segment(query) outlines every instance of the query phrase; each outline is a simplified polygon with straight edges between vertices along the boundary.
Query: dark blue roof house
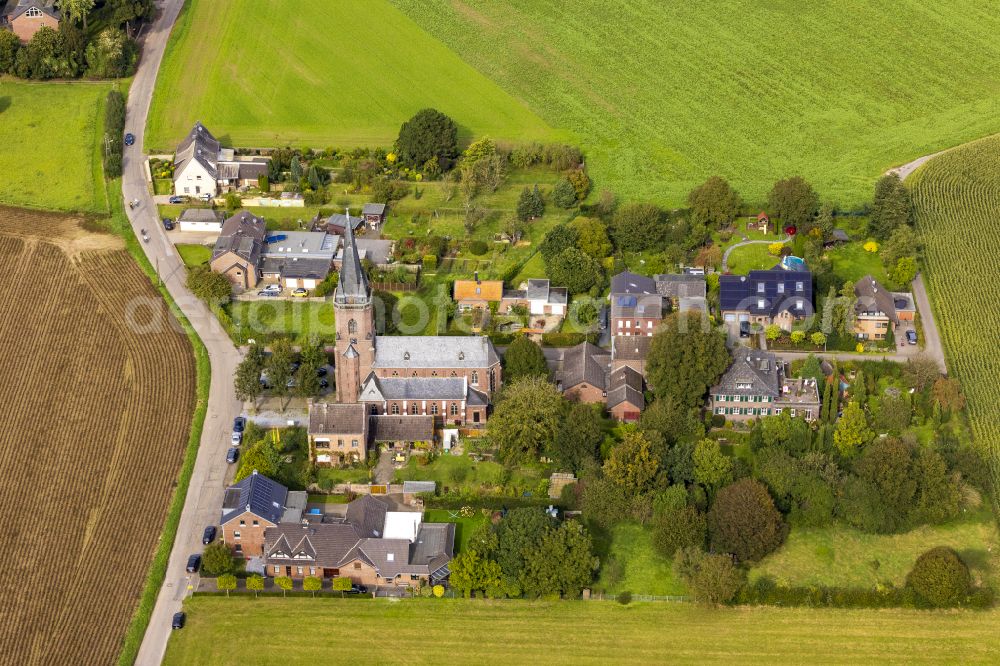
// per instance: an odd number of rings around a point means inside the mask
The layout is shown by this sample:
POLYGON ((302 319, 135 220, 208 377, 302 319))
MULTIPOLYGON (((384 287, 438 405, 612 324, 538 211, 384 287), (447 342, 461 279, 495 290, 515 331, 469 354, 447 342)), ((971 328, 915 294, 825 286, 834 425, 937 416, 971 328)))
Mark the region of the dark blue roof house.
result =
POLYGON ((771 269, 750 271, 749 275, 720 275, 720 308, 725 322, 747 321, 768 325, 774 323, 789 331, 793 323, 814 314, 812 274, 805 268, 805 263, 800 263, 801 269, 788 271, 780 264, 771 269))

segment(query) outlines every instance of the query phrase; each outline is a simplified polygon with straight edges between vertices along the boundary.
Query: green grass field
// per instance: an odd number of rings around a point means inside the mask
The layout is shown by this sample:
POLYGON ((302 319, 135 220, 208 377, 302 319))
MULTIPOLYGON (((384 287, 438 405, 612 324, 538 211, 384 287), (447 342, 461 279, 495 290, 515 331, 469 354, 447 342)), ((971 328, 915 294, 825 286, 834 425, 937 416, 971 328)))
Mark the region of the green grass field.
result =
POLYGON ((312 301, 281 299, 273 300, 235 301, 228 306, 235 330, 244 344, 247 339, 257 336, 264 340, 283 335, 291 338, 293 344, 302 344, 315 340, 332 343, 336 336, 333 308, 329 301, 312 301))
POLYGON ((1000 287, 1000 273, 996 268, 1000 229, 997 225, 1000 206, 1000 136, 970 143, 931 160, 908 179, 916 206, 918 230, 924 247, 928 291, 940 330, 950 373, 960 380, 968 400, 967 410, 975 441, 987 460, 993 475, 994 487, 1000 487, 1000 395, 996 378, 1000 375, 1000 351, 997 344, 997 309, 995 295, 1000 287))
POLYGON ((177 244, 175 247, 186 267, 195 267, 209 262, 212 254, 212 248, 206 245, 192 244, 177 244))
POLYGON ((388 145, 395 139, 401 124, 420 108, 432 106, 454 117, 464 138, 482 134, 511 139, 549 139, 556 133, 521 102, 474 69, 384 0, 341 0, 335 3, 299 3, 293 10, 281 3, 240 0, 200 0, 188 3, 175 29, 158 81, 145 142, 152 149, 172 150, 197 119, 205 123, 223 143, 243 146, 306 145, 321 149, 327 146, 388 145))
POLYGON ((168 666, 198 664, 227 665, 251 664, 292 666, 322 663, 464 664, 755 663, 996 663, 1000 656, 996 633, 1000 626, 1000 612, 935 612, 900 610, 862 611, 758 608, 706 609, 689 604, 651 603, 622 606, 613 602, 545 602, 419 599, 402 601, 324 598, 195 597, 186 601, 187 626, 172 633, 164 661, 168 666), (329 634, 336 627, 357 627, 368 640, 329 634))
POLYGON ((66 211, 104 212, 108 209, 103 184, 99 139, 103 126, 103 101, 110 87, 110 83, 28 83, 5 78, 0 81, 0 168, 0 202, 20 206, 66 211))
POLYGON ((609 187, 625 198, 679 203, 692 187, 714 173, 727 176, 750 201, 760 201, 776 179, 798 173, 811 180, 824 198, 848 206, 870 199, 874 181, 887 167, 997 131, 1000 118, 999 15, 983 0, 958 0, 934 7, 918 0, 860 5, 839 0, 824 3, 758 2, 743 0, 727 3, 581 0, 571 5, 524 0, 391 0, 420 25, 509 92, 525 102, 552 127, 577 131, 599 187, 609 187))
POLYGON ((909 532, 893 535, 868 534, 839 525, 822 528, 794 528, 784 546, 751 569, 750 579, 769 575, 780 584, 792 586, 809 586, 814 585, 870 588, 879 583, 902 586, 917 557, 932 546, 946 545, 955 549, 971 567, 975 579, 989 585, 996 585, 993 572, 999 571, 997 557, 1000 552, 996 524, 988 510, 962 521, 936 526, 923 526, 909 532))
POLYGON ((671 561, 660 556, 653 548, 650 529, 634 523, 623 522, 615 526, 610 532, 606 558, 602 558, 602 566, 599 579, 594 586, 595 591, 600 590, 609 595, 614 595, 623 591, 628 591, 634 594, 657 595, 682 595, 686 593, 685 587, 673 574, 671 561), (617 564, 610 564, 609 558, 614 560, 617 564))

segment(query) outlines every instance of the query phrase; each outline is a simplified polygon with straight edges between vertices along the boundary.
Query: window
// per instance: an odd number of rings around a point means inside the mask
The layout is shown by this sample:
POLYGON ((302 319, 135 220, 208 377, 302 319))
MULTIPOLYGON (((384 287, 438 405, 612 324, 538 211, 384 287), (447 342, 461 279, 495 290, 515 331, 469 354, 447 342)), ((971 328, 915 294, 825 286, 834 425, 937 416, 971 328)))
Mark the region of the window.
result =
POLYGON ((450 407, 450 412, 451 416, 456 416, 458 413, 458 406, 456 403, 452 403, 450 407))
POLYGON ((386 558, 388 562, 393 562, 394 560, 394 553, 390 552, 386 554, 386 558))
POLYGON ((32 17, 32 18, 41 16, 41 11, 36 7, 31 7, 24 13, 28 17, 32 17))
POLYGON ((796 310, 802 310, 804 305, 804 303, 802 299, 798 299, 796 302, 796 310))
POLYGON ((653 323, 652 321, 648 321, 647 324, 647 328, 653 328, 653 323))
POLYGON ((436 402, 431 404, 430 410, 430 414, 433 415, 437 415, 438 413, 438 406, 436 402))
POLYGON ((280 567, 277 565, 273 566, 273 568, 274 574, 279 574, 280 572, 280 567))
POLYGON ((724 413, 724 408, 720 407, 717 407, 715 411, 716 414, 720 414, 720 415, 724 413))
POLYGON ((355 320, 351 319, 348 323, 348 330, 349 334, 355 334, 357 331, 357 324, 355 320))
MULTIPOLYGON (((359 562, 355 562, 353 566, 354 569, 361 569, 361 563, 359 562)), ((278 568, 276 567, 275 567, 276 569, 278 568)))
POLYGON ((245 520, 241 519, 239 524, 241 525, 239 526, 245 526, 246 524, 245 520))
POLYGON ((765 287, 766 289, 765 283, 762 282, 757 284, 757 292, 763 294, 761 293, 765 293, 765 287))
POLYGON ((781 415, 783 410, 781 409, 783 408, 775 408, 774 413, 774 415, 781 415))
POLYGON ((739 389, 748 390, 752 388, 752 384, 750 383, 737 383, 736 388, 739 389))
POLYGON ((784 283, 779 283, 777 286, 777 293, 782 294, 785 292, 785 287, 784 283))
POLYGON ((255 526, 259 526, 259 522, 256 519, 252 521, 252 525, 255 526))
POLYGON ((391 414, 396 415, 400 414, 399 413, 399 405, 395 403, 393 403, 391 409, 391 414))
POLYGON ((329 443, 330 445, 329 439, 315 439, 315 447, 318 449, 325 449, 329 448, 329 443))
POLYGON ((410 405, 410 414, 413 415, 417 415, 418 413, 418 407, 416 403, 414 403, 410 405))
POLYGON ((625 327, 627 328, 631 328, 631 321, 626 321, 625 323, 625 327))
POLYGON ((622 320, 618 320, 617 325, 618 328, 622 328, 624 326, 624 322, 622 320))
POLYGON ((799 292, 803 291, 803 282, 796 282, 796 291, 799 292))
POLYGON ((189 194, 190 192, 190 188, 188 187, 184 187, 184 192, 185 194, 189 194))
POLYGON ((315 575, 316 571, 315 567, 310 567, 310 575, 315 575))
POLYGON ((376 405, 372 403, 371 407, 370 412, 373 416, 378 414, 378 409, 376 405))
POLYGON ((296 567, 298 576, 303 574, 303 567, 299 566, 297 567, 296 567))
POLYGON ((355 440, 352 440, 352 448, 358 448, 359 444, 358 440, 357 439, 353 439, 355 440))
POLYGON ((758 309, 763 309, 766 307, 765 303, 765 299, 758 299, 757 304, 758 309))
POLYGON ((813 413, 811 409, 809 409, 805 411, 805 417, 806 419, 810 420, 814 417, 812 415, 813 413))
POLYGON ((234 531, 234 534, 233 532, 234 539, 240 539, 241 537, 241 532, 239 531, 234 531))
POLYGON ((338 448, 343 449, 344 447, 344 440, 342 439, 338 439, 338 448))
POLYGON ((790 410, 790 415, 793 417, 797 416, 796 415, 796 408, 795 410, 794 408, 790 410))
POLYGON ((478 296, 479 295, 481 294, 481 289, 480 287, 476 287, 475 292, 478 296))
POLYGON ((473 371, 471 377, 471 381, 472 385, 477 386, 478 386, 479 382, 479 378, 478 371, 473 371))

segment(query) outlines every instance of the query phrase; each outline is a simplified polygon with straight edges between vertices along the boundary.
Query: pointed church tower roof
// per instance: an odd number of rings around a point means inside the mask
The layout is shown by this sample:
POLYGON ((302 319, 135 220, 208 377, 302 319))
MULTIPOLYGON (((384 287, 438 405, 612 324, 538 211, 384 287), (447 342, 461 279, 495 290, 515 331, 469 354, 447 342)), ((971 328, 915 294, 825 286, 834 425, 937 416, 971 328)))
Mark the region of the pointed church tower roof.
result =
POLYGON ((370 291, 366 275, 362 267, 350 221, 349 207, 346 212, 348 222, 345 224, 343 258, 335 296, 335 304, 367 304, 370 297, 370 291))

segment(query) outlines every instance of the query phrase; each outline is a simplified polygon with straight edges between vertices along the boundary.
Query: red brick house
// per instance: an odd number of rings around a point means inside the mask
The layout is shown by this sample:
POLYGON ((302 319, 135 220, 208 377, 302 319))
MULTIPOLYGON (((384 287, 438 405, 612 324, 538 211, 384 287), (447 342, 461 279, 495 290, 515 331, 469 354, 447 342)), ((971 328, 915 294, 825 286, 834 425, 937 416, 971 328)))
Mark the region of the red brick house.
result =
POLYGON ((41 27, 48 27, 54 30, 58 30, 61 17, 56 0, 9 0, 3 10, 2 25, 8 28, 23 42, 28 42, 41 27))
POLYGON ((240 557, 262 557, 264 553, 265 530, 283 523, 299 524, 308 497, 305 492, 297 491, 289 492, 286 487, 254 471, 251 475, 225 490, 220 523, 221 539, 240 557))

